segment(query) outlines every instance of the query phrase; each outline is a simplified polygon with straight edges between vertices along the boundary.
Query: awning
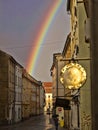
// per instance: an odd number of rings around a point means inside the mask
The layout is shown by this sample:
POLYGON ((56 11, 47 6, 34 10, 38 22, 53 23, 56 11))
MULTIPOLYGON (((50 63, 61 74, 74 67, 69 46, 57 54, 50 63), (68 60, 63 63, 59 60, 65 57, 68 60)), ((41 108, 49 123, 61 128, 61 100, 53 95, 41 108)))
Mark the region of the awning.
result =
POLYGON ((58 98, 56 98, 55 107, 63 107, 65 111, 66 110, 70 110, 71 109, 70 104, 70 100, 66 99, 58 98))

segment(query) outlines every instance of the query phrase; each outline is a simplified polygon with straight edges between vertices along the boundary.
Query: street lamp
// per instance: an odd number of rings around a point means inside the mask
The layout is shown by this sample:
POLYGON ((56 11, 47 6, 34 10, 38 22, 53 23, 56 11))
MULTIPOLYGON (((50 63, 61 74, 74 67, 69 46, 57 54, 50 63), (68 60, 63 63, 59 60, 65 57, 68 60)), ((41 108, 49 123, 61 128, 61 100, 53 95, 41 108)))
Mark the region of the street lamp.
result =
POLYGON ((79 64, 73 62, 71 63, 70 63, 64 66, 61 70, 60 77, 60 81, 64 87, 68 88, 69 89, 79 89, 82 85, 83 87, 84 82, 85 84, 86 79, 87 75, 86 77, 86 72, 84 68, 79 64))

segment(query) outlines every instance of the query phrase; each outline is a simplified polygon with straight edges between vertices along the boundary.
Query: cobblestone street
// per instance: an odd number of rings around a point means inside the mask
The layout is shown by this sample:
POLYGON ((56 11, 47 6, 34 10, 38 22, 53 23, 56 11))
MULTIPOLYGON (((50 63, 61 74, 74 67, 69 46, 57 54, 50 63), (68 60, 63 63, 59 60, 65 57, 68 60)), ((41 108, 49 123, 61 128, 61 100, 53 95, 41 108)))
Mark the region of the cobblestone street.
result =
MULTIPOLYGON (((49 120, 49 115, 41 115, 39 116, 30 118, 30 119, 24 121, 13 125, 5 126, 0 126, 0 130, 55 130, 54 122, 53 121, 50 115, 50 119, 49 120)), ((58 130, 65 130, 65 128, 60 128, 59 126, 58 130)))

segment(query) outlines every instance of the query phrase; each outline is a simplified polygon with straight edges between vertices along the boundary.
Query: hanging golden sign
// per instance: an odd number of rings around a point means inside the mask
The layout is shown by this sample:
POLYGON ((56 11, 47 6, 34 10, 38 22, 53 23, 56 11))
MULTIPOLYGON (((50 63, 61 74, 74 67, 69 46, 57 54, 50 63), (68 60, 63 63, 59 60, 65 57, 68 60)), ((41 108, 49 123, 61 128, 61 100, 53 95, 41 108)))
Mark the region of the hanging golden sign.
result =
POLYGON ((82 87, 86 80, 86 72, 84 68, 79 64, 75 63, 70 63, 66 65, 61 69, 60 77, 60 81, 63 85, 65 87, 71 89, 80 89, 78 88, 82 87))

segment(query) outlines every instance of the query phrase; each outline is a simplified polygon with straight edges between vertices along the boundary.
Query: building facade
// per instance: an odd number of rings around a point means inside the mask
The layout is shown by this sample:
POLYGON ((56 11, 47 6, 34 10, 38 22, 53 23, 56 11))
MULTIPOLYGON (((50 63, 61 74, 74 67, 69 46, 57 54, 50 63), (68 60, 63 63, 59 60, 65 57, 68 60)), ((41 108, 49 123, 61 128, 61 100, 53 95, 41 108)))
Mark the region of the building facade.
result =
POLYGON ((0 114, 1 112, 0 117, 0 124, 4 123, 8 123, 10 124, 14 122, 15 116, 15 67, 16 61, 11 56, 0 50, 0 86, 1 90, 0 93, 1 91, 0 98, 0 114))
MULTIPOLYGON (((59 92, 59 89, 55 86, 58 86, 58 81, 60 76, 60 72, 63 67, 67 64, 71 62, 77 63, 84 67, 87 75, 85 84, 83 84, 81 88, 76 90, 67 90, 66 88, 62 91, 65 93, 61 95, 66 97, 65 98, 69 99, 70 101, 71 110, 70 111, 66 111, 65 109, 65 120, 66 124, 65 125, 69 128, 67 129, 75 130, 73 129, 79 130, 77 129, 86 130, 88 129, 91 130, 91 125, 92 127, 91 120, 91 89, 90 76, 91 78, 90 71, 90 44, 89 25, 89 18, 88 5, 88 1, 74 0, 68 0, 67 4, 67 8, 68 14, 70 14, 71 31, 68 37, 67 38, 62 54, 58 54, 60 55, 58 56, 62 58, 59 61, 61 65, 61 67, 59 67, 59 71, 57 71, 58 69, 56 65, 56 60, 53 60, 53 64, 51 69, 52 71, 53 87, 55 88, 53 92, 54 97, 55 95, 57 96, 59 92)), ((57 59, 57 55, 56 56, 55 54, 54 59, 57 59)))
POLYGON ((18 122, 22 120, 22 112, 21 114, 22 110, 22 103, 21 105, 22 101, 22 71, 23 67, 17 63, 16 62, 15 69, 15 122, 18 122))
POLYGON ((53 105, 52 98, 53 100, 52 93, 52 82, 43 82, 43 86, 45 90, 45 105, 44 110, 46 113, 48 109, 49 110, 52 111, 53 105))
POLYGON ((32 93, 31 88, 31 84, 32 86, 31 81, 29 77, 29 75, 24 69, 23 71, 23 82, 22 95, 22 119, 26 119, 30 117, 30 110, 31 112, 30 108, 32 104, 31 101, 31 91, 32 93))
POLYGON ((52 90, 53 96, 53 104, 55 102, 57 97, 59 97, 64 98, 65 90, 65 88, 61 85, 59 77, 60 77, 60 71, 61 69, 64 65, 64 61, 61 62, 62 58, 62 57, 61 53, 56 53, 54 54, 53 55, 53 63, 51 69, 50 68, 52 78, 53 86, 52 90))
POLYGON ((67 10, 71 16, 71 47, 72 45, 71 54, 71 58, 76 59, 75 62, 79 63, 81 65, 85 68, 87 74, 87 78, 85 83, 80 90, 76 91, 77 90, 71 91, 71 95, 74 96, 74 95, 77 97, 73 98, 73 99, 71 103, 71 111, 72 115, 71 120, 71 129, 76 129, 87 130, 87 129, 91 130, 91 94, 91 89, 90 76, 91 78, 90 71, 90 38, 89 21, 89 16, 88 5, 88 1, 74 0, 69 0, 68 3, 67 10))
POLYGON ((43 114, 45 105, 45 90, 43 84, 43 82, 40 87, 40 114, 43 114))
POLYGON ((45 98, 45 92, 43 87, 41 81, 38 81, 35 79, 25 71, 25 69, 11 56, 4 52, 0 50, 0 89, 1 87, 0 96, 0 124, 12 124, 21 121, 22 119, 26 119, 34 115, 36 115, 43 114, 44 110, 45 98))

